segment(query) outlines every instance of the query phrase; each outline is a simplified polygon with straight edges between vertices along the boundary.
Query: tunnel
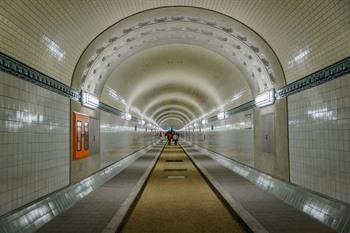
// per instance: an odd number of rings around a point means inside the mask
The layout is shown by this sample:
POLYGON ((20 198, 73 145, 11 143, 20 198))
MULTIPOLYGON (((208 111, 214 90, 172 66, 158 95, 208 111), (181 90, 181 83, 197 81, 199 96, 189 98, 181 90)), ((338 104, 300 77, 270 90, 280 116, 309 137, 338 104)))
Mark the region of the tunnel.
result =
POLYGON ((350 0, 203 0, 199 1, 167 0, 0 0, 0 233, 113 233, 117 232, 168 233, 206 232, 303 233, 350 232, 350 0))

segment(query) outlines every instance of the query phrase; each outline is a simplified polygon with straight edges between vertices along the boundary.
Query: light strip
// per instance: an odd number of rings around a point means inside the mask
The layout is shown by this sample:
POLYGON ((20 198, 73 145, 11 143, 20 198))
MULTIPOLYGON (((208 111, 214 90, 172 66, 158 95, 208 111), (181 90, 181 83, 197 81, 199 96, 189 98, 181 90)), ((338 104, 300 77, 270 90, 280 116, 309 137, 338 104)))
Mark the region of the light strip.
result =
POLYGON ((81 96, 82 96, 81 100, 81 104, 86 107, 93 108, 91 109, 96 109, 99 105, 99 99, 95 96, 89 93, 82 91, 81 96))
POLYGON ((124 114, 124 120, 129 121, 133 118, 132 117, 131 114, 130 114, 126 112, 124 114))
POLYGON ((220 112, 217 116, 218 120, 224 120, 225 118, 225 112, 220 112))
POLYGON ((273 89, 266 91, 256 96, 255 101, 256 106, 261 107, 267 106, 273 104, 274 104, 275 100, 275 90, 273 89))

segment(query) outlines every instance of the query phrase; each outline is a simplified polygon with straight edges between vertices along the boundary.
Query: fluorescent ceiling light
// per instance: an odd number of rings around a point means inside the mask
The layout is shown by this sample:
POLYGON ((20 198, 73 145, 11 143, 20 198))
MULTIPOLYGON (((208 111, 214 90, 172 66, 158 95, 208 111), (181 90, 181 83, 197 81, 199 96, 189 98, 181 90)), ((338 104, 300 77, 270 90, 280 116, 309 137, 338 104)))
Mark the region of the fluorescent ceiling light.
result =
POLYGON ((52 55, 57 58, 57 60, 61 61, 64 57, 65 55, 65 51, 61 48, 60 47, 57 43, 45 35, 43 35, 42 39, 42 43, 44 43, 47 47, 52 55))
POLYGON ((86 107, 93 108, 91 109, 96 109, 98 107, 99 103, 99 99, 95 96, 86 92, 82 91, 81 96, 82 96, 81 100, 81 104, 86 107))
POLYGON ((305 48, 301 50, 300 49, 299 54, 298 54, 292 59, 287 63, 289 69, 290 68, 291 68, 298 64, 302 63, 305 59, 307 59, 308 54, 312 51, 308 48, 305 48))
POLYGON ((255 103, 258 107, 262 107, 267 106, 273 104, 274 104, 275 100, 275 90, 273 89, 266 91, 260 94, 255 97, 255 103))
POLYGON ((218 120, 222 120, 225 119, 225 112, 220 112, 217 116, 218 120))
POLYGON ((132 118, 131 114, 130 114, 126 112, 124 114, 124 120, 128 121, 132 119, 132 118))

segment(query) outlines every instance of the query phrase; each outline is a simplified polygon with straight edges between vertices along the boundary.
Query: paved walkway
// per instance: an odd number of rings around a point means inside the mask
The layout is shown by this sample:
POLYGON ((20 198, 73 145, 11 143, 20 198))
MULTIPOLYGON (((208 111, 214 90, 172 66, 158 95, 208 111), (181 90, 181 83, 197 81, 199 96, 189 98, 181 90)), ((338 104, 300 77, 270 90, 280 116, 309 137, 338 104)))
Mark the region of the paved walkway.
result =
POLYGON ((122 231, 124 233, 226 233, 241 233, 246 232, 245 228, 240 223, 223 204, 212 190, 198 171, 184 152, 179 146, 166 146, 156 166, 153 171, 147 184, 139 200, 128 221, 122 231))

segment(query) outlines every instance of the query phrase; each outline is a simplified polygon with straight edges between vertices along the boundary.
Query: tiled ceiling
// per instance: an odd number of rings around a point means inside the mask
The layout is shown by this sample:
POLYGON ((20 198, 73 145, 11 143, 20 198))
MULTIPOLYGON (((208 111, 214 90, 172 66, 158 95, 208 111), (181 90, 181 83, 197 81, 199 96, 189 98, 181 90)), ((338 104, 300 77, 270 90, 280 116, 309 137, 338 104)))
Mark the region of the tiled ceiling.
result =
POLYGON ((157 7, 179 5, 200 7, 220 12, 236 19, 247 25, 263 37, 271 46, 276 53, 282 64, 288 83, 349 55, 350 51, 350 2, 346 0, 297 0, 291 1, 269 0, 262 1, 250 0, 167 0, 159 1, 153 0, 141 1, 137 0, 103 1, 64 0, 60 1, 50 0, 29 1, 25 0, 5 0, 0 2, 0 47, 1 51, 16 58, 37 69, 65 83, 70 84, 73 71, 80 56, 89 43, 101 32, 118 21, 138 12, 157 7))
POLYGON ((167 0, 162 1, 148 0, 39 0, 35 1, 23 0, 2 0, 0 4, 0 51, 15 58, 68 85, 96 93, 105 102, 124 111, 134 110, 163 122, 167 126, 174 124, 178 126, 214 110, 224 110, 220 106, 230 100, 235 102, 224 106, 225 110, 251 99, 254 95, 263 90, 290 83, 350 55, 350 0, 295 0, 291 1, 275 0, 199 0, 195 1, 167 0), (170 72, 176 66, 179 76, 174 78, 174 72, 170 72), (151 61, 147 60, 152 56, 156 58, 151 61), (118 35, 124 36, 121 40, 118 35), (191 77, 191 82, 186 82, 191 77))
MULTIPOLYGON (((140 65, 134 64, 132 69, 118 77, 113 74, 127 59, 155 47, 162 47, 165 53, 166 46, 174 44, 191 45, 186 47, 200 47, 220 55, 230 61, 229 66, 234 66, 241 70, 245 79, 249 83, 254 94, 273 87, 279 87, 285 84, 284 75, 275 54, 262 38, 241 23, 229 17, 207 10, 190 7, 168 7, 150 10, 131 16, 107 29, 96 38, 84 52, 76 67, 73 79, 73 87, 100 95, 106 81, 111 78, 122 78, 124 83, 130 80, 124 78, 131 75, 140 65)), ((176 50, 172 57, 167 56, 167 60, 180 59, 176 54, 176 50)), ((220 71, 214 64, 210 69, 220 71)), ((144 58, 147 62, 151 62, 149 58, 144 58)), ((211 54, 204 54, 208 56, 216 56, 211 54)))

